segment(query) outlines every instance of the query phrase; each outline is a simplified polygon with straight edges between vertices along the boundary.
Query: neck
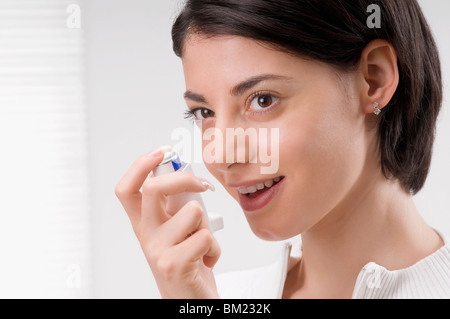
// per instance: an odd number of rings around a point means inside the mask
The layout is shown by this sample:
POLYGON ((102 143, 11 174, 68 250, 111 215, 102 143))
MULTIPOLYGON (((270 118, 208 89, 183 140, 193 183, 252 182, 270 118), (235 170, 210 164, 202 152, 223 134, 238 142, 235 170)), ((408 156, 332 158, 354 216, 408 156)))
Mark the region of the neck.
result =
POLYGON ((435 251, 443 244, 440 238, 421 218, 416 208, 411 195, 404 191, 396 181, 386 181, 383 175, 369 183, 357 184, 346 198, 312 228, 302 234, 303 253, 301 262, 289 273, 287 280, 287 292, 291 290, 291 296, 330 297, 344 298, 351 297, 356 279, 363 266, 370 262, 374 262, 390 270, 405 268, 411 265, 435 251))

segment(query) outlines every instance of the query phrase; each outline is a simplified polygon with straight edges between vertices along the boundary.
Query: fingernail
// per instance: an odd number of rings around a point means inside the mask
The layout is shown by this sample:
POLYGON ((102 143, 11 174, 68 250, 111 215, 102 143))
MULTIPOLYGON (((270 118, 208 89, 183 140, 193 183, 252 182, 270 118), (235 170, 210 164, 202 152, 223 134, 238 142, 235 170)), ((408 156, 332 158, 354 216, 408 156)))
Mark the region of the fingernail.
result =
POLYGON ((164 145, 157 148, 159 149, 163 152, 165 153, 167 152, 171 152, 172 150, 172 146, 170 145, 164 145))
POLYGON ((162 153, 162 151, 158 148, 154 150, 148 154, 148 156, 153 157, 157 157, 161 155, 162 153))
POLYGON ((213 192, 215 192, 215 188, 214 185, 209 182, 205 180, 203 180, 202 179, 201 184, 206 187, 213 192))

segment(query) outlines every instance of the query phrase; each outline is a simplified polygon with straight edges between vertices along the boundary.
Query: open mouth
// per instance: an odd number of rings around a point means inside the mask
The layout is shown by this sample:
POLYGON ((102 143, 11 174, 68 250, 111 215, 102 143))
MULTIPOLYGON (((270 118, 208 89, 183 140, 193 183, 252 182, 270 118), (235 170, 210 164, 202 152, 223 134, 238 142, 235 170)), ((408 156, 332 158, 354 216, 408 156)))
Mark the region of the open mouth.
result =
POLYGON ((247 195, 250 197, 255 197, 271 188, 279 182, 285 177, 283 176, 278 176, 280 177, 273 178, 263 182, 247 187, 239 187, 238 191, 242 194, 247 195))
POLYGON ((260 187, 257 187, 256 191, 250 193, 250 192, 245 195, 249 197, 250 198, 255 198, 264 193, 272 187, 274 186, 281 181, 284 177, 285 176, 279 177, 268 181, 260 184, 263 184, 258 186, 260 187))
POLYGON ((265 181, 264 183, 260 183, 247 187, 241 187, 238 189, 240 194, 239 195, 241 205, 245 210, 250 211, 256 210, 261 208, 268 204, 272 199, 279 191, 279 185, 285 184, 281 182, 284 181, 285 176, 281 176, 265 181))

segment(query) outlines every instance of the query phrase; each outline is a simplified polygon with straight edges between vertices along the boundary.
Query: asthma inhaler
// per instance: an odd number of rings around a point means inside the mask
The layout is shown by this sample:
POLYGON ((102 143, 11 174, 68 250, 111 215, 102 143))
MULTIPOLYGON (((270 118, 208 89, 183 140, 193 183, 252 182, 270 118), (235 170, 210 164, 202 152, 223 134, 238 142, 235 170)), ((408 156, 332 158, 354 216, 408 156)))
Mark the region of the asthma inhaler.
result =
MULTIPOLYGON (((170 198, 167 209, 168 213, 172 215, 178 211, 188 202, 192 200, 195 200, 199 202, 207 218, 209 229, 212 233, 223 228, 224 227, 223 218, 220 214, 207 213, 200 193, 194 193, 187 192, 169 196, 170 198)), ((154 176, 159 176, 179 171, 185 171, 193 174, 192 166, 188 163, 181 162, 177 153, 171 150, 171 147, 166 147, 162 150, 165 151, 164 158, 162 161, 153 171, 154 176)))

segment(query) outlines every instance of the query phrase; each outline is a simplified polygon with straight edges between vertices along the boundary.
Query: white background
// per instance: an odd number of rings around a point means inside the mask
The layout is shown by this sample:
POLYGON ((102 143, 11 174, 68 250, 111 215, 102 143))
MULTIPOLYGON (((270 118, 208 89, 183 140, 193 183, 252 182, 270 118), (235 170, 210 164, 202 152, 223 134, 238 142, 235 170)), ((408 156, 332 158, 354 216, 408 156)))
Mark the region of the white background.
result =
MULTIPOLYGON (((185 90, 181 62, 172 52, 171 25, 180 6, 179 1, 171 0, 88 0, 82 8, 83 28, 86 35, 86 54, 89 152, 90 198, 92 221, 92 279, 93 289, 92 296, 96 298, 152 298, 159 297, 156 285, 124 211, 114 194, 114 187, 134 159, 158 146, 173 143, 170 138, 173 128, 190 126, 182 114, 185 108, 182 94, 185 90)), ((415 198, 419 210, 430 225, 450 235, 450 149, 449 76, 450 38, 447 33, 450 28, 450 2, 443 0, 421 0, 421 4, 432 28, 440 48, 445 84, 445 101, 439 120, 432 167, 426 186, 415 198)), ((217 191, 205 193, 204 198, 208 210, 222 213, 227 227, 216 235, 222 249, 222 256, 216 268, 216 273, 262 265, 272 261, 277 257, 279 243, 262 242, 252 234, 239 207, 216 182, 217 191)), ((197 175, 214 180, 201 165, 194 165, 197 175)))
POLYGON ((68 11, 79 8, 77 0, 0 0, 0 229, 0 298, 76 298, 92 295, 91 280, 91 252, 88 168, 86 105, 85 101, 84 44, 83 29, 75 27, 74 19, 68 19, 68 11))

